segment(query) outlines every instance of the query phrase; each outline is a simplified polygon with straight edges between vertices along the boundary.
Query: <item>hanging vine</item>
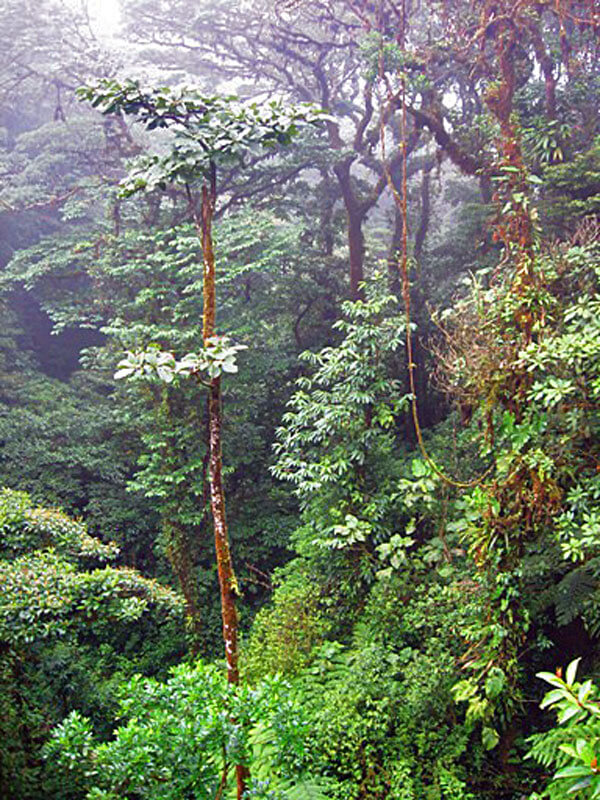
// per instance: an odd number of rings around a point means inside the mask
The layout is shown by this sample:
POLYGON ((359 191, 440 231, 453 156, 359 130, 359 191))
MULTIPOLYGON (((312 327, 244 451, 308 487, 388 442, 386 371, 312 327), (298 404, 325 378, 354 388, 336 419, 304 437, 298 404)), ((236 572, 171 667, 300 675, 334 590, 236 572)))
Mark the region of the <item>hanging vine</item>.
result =
MULTIPOLYGON (((480 520, 466 532, 481 579, 487 606, 483 637, 479 633, 463 657, 463 665, 474 677, 466 692, 460 688, 457 696, 482 709, 479 719, 489 726, 494 705, 502 707, 505 723, 512 714, 507 692, 490 704, 482 687, 491 670, 500 669, 506 686, 514 690, 518 679, 519 653, 524 644, 529 622, 521 604, 521 561, 526 540, 535 538, 560 509, 562 490, 544 462, 542 455, 510 444, 511 435, 527 422, 529 393, 533 378, 519 354, 544 333, 548 296, 540 263, 540 242, 533 196, 533 180, 524 161, 519 124, 514 111, 520 61, 529 47, 538 59, 546 82, 546 107, 552 112, 555 107, 553 66, 540 45, 540 29, 545 13, 553 17, 558 29, 564 68, 571 74, 575 66, 567 29, 578 29, 587 40, 587 52, 578 53, 580 61, 598 51, 599 15, 594 3, 574 4, 570 0, 499 2, 471 2, 462 21, 460 10, 441 4, 443 18, 453 26, 456 40, 467 42, 456 55, 473 61, 471 76, 487 85, 481 99, 497 132, 484 174, 496 184, 492 199, 496 212, 491 238, 502 250, 493 278, 493 298, 474 318, 485 330, 484 344, 491 342, 484 379, 474 374, 466 376, 474 382, 473 399, 482 409, 487 422, 487 453, 495 453, 491 467, 473 481, 459 481, 444 472, 427 451, 419 418, 411 324, 410 258, 408 248, 407 136, 407 62, 417 60, 407 49, 407 0, 400 1, 395 40, 400 52, 399 88, 394 90, 386 73, 384 46, 385 20, 384 1, 380 0, 377 18, 380 34, 379 81, 387 90, 386 104, 398 107, 402 172, 399 187, 395 185, 386 157, 386 131, 382 114, 380 128, 380 142, 388 185, 403 222, 398 267, 405 310, 407 365, 414 428, 423 458, 443 482, 457 489, 473 489, 468 497, 480 520), (502 431, 502 444, 496 445, 494 427, 513 427, 502 431)), ((438 127, 429 126, 441 147, 450 138, 438 116, 438 127)), ((499 736, 488 727, 488 743, 493 747, 499 736)), ((457 144, 446 150, 456 164, 457 144)), ((415 120, 423 122, 425 115, 411 107, 415 120)), ((456 348, 451 331, 443 330, 450 343, 456 348)), ((457 346, 469 348, 469 335, 457 346)), ((428 5, 434 14, 440 4, 432 2, 428 5)))

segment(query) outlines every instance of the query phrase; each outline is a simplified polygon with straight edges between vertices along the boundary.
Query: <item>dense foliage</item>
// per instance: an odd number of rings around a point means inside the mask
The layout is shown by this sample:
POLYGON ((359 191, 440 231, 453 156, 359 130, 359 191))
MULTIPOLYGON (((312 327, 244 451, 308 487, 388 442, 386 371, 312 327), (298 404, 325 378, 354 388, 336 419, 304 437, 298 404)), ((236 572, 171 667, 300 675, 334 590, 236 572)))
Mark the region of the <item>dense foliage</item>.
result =
MULTIPOLYGON (((110 707, 113 690, 119 678, 144 662, 144 650, 156 642, 159 622, 168 628, 170 619, 183 618, 182 600, 171 590, 127 567, 98 566, 117 557, 118 548, 110 542, 103 543, 87 533, 84 525, 55 510, 36 507, 26 493, 4 489, 0 498, 0 523, 2 535, 0 554, 0 670, 3 701, 0 788, 4 796, 29 796, 38 790, 41 767, 38 748, 49 728, 58 721, 75 698, 90 711, 103 716, 110 707)), ((60 790, 60 777, 53 775, 42 777, 42 785, 60 790)))
POLYGON ((229 0, 120 0, 119 34, 108 37, 104 3, 9 0, 0 5, 0 532, 0 799, 10 800, 551 800, 598 797, 600 598, 600 15, 591 0, 441 0, 384 2, 229 0), (240 663, 232 682, 231 616, 220 616, 224 595, 241 627, 240 663), (232 541, 225 583, 219 541, 220 526, 232 541))

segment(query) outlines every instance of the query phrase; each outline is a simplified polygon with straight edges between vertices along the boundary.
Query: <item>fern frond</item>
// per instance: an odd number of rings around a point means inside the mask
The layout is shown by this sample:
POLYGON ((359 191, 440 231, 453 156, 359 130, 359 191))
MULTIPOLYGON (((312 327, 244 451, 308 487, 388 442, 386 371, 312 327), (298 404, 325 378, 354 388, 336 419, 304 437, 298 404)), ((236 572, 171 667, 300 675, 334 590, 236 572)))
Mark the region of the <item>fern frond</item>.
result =
POLYGON ((307 778, 298 782, 291 788, 284 791, 285 800, 330 800, 329 788, 325 782, 319 779, 307 778))
POLYGON ((585 602, 598 586, 598 581, 587 565, 576 568, 563 577, 558 585, 555 604, 556 618, 559 625, 563 627, 582 614, 585 602))

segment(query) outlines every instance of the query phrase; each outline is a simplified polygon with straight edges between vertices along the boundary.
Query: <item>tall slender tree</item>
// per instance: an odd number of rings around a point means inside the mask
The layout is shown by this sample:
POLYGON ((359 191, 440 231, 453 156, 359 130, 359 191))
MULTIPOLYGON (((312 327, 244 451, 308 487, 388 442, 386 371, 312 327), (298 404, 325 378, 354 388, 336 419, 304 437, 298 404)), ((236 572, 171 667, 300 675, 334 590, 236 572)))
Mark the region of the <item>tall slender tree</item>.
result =
MULTIPOLYGON (((173 184, 183 185, 189 200, 189 209, 201 239, 203 258, 203 330, 204 354, 190 354, 178 363, 164 354, 156 360, 159 376, 170 380, 174 370, 199 375, 203 368, 208 368, 208 404, 210 504, 214 528, 215 548, 221 599, 222 623, 228 683, 239 684, 238 625, 236 598, 239 592, 230 549, 222 471, 222 427, 221 372, 235 371, 233 360, 237 347, 227 348, 222 337, 216 336, 216 267, 212 230, 212 225, 217 199, 217 171, 220 166, 229 166, 253 148, 269 148, 290 143, 300 123, 316 121, 320 113, 310 107, 290 108, 277 101, 261 106, 254 103, 243 103, 232 97, 204 96, 193 90, 153 89, 146 91, 137 82, 131 81, 122 85, 112 81, 106 81, 81 91, 81 95, 104 113, 134 114, 147 130, 166 129, 173 133, 166 155, 150 155, 142 158, 123 184, 124 195, 130 195, 143 190, 164 189, 173 184)), ((246 767, 238 763, 236 770, 238 800, 242 798, 248 777, 246 767)))

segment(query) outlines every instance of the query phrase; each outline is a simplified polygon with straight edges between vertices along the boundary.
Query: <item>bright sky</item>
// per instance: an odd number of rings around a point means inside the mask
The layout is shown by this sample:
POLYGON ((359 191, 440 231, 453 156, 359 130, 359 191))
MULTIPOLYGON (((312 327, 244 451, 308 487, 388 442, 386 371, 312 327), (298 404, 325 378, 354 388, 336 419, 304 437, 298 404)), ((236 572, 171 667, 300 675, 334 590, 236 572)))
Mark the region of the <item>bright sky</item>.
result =
POLYGON ((88 0, 90 13, 93 22, 93 26, 96 33, 100 38, 110 38, 116 34, 118 28, 120 15, 119 8, 119 0, 88 0))

